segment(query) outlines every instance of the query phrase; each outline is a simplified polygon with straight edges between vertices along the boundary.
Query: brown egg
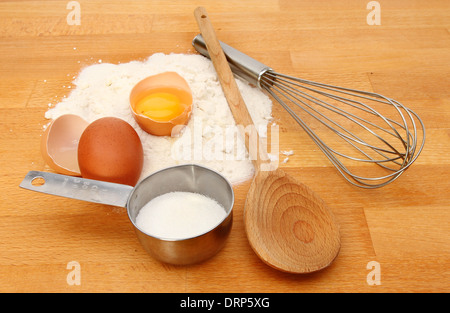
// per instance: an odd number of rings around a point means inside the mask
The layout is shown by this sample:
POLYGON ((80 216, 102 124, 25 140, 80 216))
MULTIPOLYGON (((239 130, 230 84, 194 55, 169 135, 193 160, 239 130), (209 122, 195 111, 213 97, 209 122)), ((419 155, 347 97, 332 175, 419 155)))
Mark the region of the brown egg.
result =
POLYGON ((41 140, 41 151, 44 161, 53 169, 59 173, 67 175, 80 176, 80 171, 78 163, 77 154, 78 145, 81 135, 88 125, 88 122, 76 115, 71 114, 67 114, 59 117, 52 121, 50 125, 46 129, 41 140))
POLYGON ((85 178, 105 181, 135 186, 140 177, 143 166, 143 149, 142 144, 138 135, 133 127, 122 119, 111 117, 105 117, 92 122, 85 130, 81 136, 78 147, 78 161, 82 177, 85 178))

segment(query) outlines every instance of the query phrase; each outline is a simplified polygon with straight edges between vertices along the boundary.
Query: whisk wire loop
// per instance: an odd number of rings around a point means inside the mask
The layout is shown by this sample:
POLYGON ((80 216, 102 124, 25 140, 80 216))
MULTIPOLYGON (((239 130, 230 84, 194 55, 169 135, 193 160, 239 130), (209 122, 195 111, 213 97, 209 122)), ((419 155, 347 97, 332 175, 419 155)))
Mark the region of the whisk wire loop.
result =
POLYGON ((395 180, 416 160, 424 145, 425 132, 423 123, 416 113, 407 108, 397 101, 376 93, 319 83, 278 73, 272 70, 267 70, 260 77, 259 86, 270 94, 293 118, 305 131, 319 148, 344 177, 349 182, 359 187, 368 188, 376 188, 384 186, 395 180), (330 146, 300 117, 295 108, 299 108, 303 112, 317 121, 357 151, 361 156, 350 155, 330 146), (371 177, 354 174, 338 157, 355 161, 367 163, 373 163, 390 172, 385 175, 371 177), (390 106, 395 109, 397 120, 383 115, 372 106, 363 102, 364 100, 390 106), (422 130, 422 143, 420 147, 417 146, 417 129, 415 120, 419 120, 422 130), (348 125, 355 125, 365 131, 364 138, 355 132, 348 129, 348 125), (364 118, 351 111, 347 108, 353 109, 364 114, 364 118), (341 117, 339 122, 332 118, 326 113, 341 117), (377 132, 385 133, 388 137, 384 137, 377 132), (370 143, 367 134, 372 137, 370 143), (372 155, 369 151, 376 152, 372 155), (374 121, 376 116, 378 123, 374 121), (394 143, 390 138, 395 139, 394 143), (383 145, 374 144, 377 142, 383 145))
MULTIPOLYGON (((271 87, 278 90, 286 92, 290 99, 294 104, 299 105, 293 99, 299 101, 324 118, 350 135, 350 136, 338 131, 327 123, 323 122, 326 126, 342 136, 359 144, 364 145, 378 151, 389 153, 401 154, 399 152, 380 136, 357 120, 360 120, 380 129, 384 130, 384 129, 351 113, 346 112, 339 108, 330 105, 322 100, 307 94, 299 90, 296 90, 289 86, 281 82, 277 87, 271 87), (368 144, 352 133, 322 113, 317 110, 301 99, 303 98, 328 109, 347 118, 360 126, 370 132, 380 140, 394 150, 394 152, 368 144)), ((372 111, 376 114, 379 115, 375 110, 372 111)), ((313 113, 306 111, 311 115, 313 115, 313 113)), ((399 134, 395 135, 391 133, 393 135, 399 137, 399 134)), ((274 82, 271 78, 270 82, 274 82)), ((397 159, 395 158, 390 160, 397 159)))

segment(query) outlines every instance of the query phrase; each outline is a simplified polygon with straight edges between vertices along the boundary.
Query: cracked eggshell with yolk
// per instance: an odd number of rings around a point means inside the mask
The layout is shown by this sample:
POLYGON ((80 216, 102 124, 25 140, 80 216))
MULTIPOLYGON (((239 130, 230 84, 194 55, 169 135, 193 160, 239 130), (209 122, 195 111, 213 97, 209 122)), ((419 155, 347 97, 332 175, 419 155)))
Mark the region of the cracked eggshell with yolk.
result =
POLYGON ((173 136, 178 134, 183 127, 179 127, 186 125, 190 116, 192 108, 192 93, 190 88, 185 79, 175 72, 166 72, 147 77, 134 86, 130 94, 130 107, 133 116, 141 128, 148 133, 158 136, 173 136), (152 94, 158 93, 165 93, 177 97, 179 101, 179 105, 183 106, 182 113, 175 117, 167 121, 159 120, 137 112, 137 107, 140 101, 152 94))

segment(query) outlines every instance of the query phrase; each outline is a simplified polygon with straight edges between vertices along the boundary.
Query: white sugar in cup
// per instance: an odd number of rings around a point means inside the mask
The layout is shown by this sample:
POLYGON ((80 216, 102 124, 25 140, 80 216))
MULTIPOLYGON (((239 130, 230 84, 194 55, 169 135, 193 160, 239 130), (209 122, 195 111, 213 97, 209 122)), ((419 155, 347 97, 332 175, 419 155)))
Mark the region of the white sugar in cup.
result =
POLYGON ((195 237, 204 234, 220 224, 226 216, 226 211, 223 206, 213 199, 198 193, 186 192, 171 192, 159 196, 153 199, 142 208, 136 218, 136 224, 140 229, 153 236, 161 238, 172 239, 182 239, 195 237))

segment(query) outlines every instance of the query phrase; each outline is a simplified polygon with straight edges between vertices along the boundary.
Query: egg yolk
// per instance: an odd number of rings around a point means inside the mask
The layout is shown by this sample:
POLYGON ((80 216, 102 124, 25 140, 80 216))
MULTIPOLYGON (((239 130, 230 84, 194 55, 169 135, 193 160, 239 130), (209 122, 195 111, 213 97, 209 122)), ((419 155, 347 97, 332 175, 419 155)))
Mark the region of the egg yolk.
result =
POLYGON ((156 121, 165 122, 169 121, 179 116, 184 112, 185 108, 181 102, 179 97, 171 93, 163 92, 157 92, 146 96, 139 101, 138 102, 135 107, 136 113, 144 115, 156 121))

